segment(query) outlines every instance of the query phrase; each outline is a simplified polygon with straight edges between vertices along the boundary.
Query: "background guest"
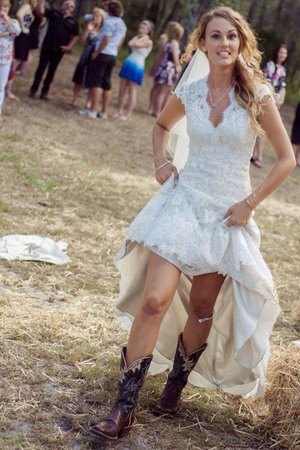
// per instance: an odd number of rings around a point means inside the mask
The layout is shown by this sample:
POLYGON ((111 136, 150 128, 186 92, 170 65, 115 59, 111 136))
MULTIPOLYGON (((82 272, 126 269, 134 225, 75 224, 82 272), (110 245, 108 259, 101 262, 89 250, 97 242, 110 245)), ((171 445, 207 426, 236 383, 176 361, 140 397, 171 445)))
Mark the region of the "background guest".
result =
POLYGON ((161 60, 154 76, 154 83, 157 87, 153 102, 153 115, 158 116, 162 110, 171 90, 172 87, 176 81, 181 70, 180 61, 180 48, 179 44, 184 32, 183 26, 176 22, 169 22, 167 29, 167 42, 164 47, 161 60))
MULTIPOLYGON (((23 0, 19 9, 16 14, 16 17, 20 24, 22 32, 20 34, 15 40, 15 56, 16 64, 26 62, 28 58, 30 50, 30 26, 34 19, 33 11, 36 6, 37 0, 23 0)), ((20 65, 17 70, 17 74, 20 71, 23 76, 23 67, 24 66, 20 65)))
POLYGON ((75 70, 72 81, 74 82, 73 97, 72 102, 72 106, 75 106, 76 101, 80 93, 81 88, 85 86, 87 72, 90 61, 91 55, 95 49, 95 47, 100 31, 105 19, 105 13, 102 9, 98 8, 94 8, 93 13, 93 19, 85 24, 85 28, 82 34, 81 39, 84 44, 84 48, 82 54, 78 63, 75 70))
MULTIPOLYGON (((159 65, 162 58, 165 45, 167 42, 168 38, 166 33, 164 33, 160 35, 157 46, 157 52, 154 59, 152 67, 150 71, 150 76, 154 77, 159 65)), ((149 101, 148 111, 151 116, 153 114, 154 106, 154 100, 157 94, 157 89, 158 91, 159 86, 153 82, 153 85, 150 92, 149 101)))
MULTIPOLYGON (((275 93, 274 95, 274 99, 278 109, 283 105, 286 93, 286 70, 285 65, 287 61, 288 53, 288 49, 286 45, 282 44, 275 50, 273 59, 267 63, 264 69, 264 74, 271 83, 274 88, 275 93)), ((251 161, 256 167, 260 168, 262 167, 263 151, 263 146, 264 142, 263 138, 257 137, 251 161)))
POLYGON ((47 74, 43 86, 40 98, 44 100, 48 100, 48 92, 58 66, 64 54, 72 49, 77 42, 79 33, 78 24, 77 20, 72 15, 75 8, 75 0, 65 0, 60 10, 50 9, 45 8, 45 0, 40 0, 38 4, 37 11, 41 18, 46 17, 48 20, 48 28, 41 49, 39 64, 35 74, 34 81, 31 87, 29 96, 34 98, 42 80, 43 75, 48 65, 47 74))
POLYGON ((131 39, 128 44, 132 51, 132 53, 127 57, 122 66, 119 75, 120 79, 120 85, 118 101, 118 113, 113 117, 125 120, 129 119, 136 106, 137 96, 137 87, 142 85, 144 73, 145 61, 152 49, 153 45, 152 39, 153 31, 153 23, 147 20, 143 20, 138 27, 138 34, 131 39), (128 93, 128 109, 126 113, 124 112, 126 93, 128 93))
POLYGON ((98 117, 105 119, 107 118, 107 111, 109 104, 111 93, 111 78, 113 69, 115 65, 119 49, 123 42, 126 34, 127 28, 122 18, 124 11, 123 4, 119 1, 109 1, 108 8, 108 16, 100 33, 98 41, 98 45, 95 51, 92 55, 92 60, 88 68, 86 85, 90 88, 91 109, 85 109, 78 112, 81 114, 93 118, 97 118, 97 110, 101 92, 103 89, 102 98, 102 110, 98 113, 98 117))
POLYGON ((4 100, 5 92, 5 88, 7 84, 10 72, 13 59, 13 52, 14 40, 16 36, 20 34, 21 30, 20 26, 17 20, 11 19, 8 15, 10 9, 11 3, 7 0, 0 0, 0 122, 4 121, 3 120, 2 115, 2 109, 4 100))
POLYGON ((297 166, 299 166, 300 168, 300 103, 299 101, 296 111, 293 123, 292 130, 291 139, 296 158, 297 166))

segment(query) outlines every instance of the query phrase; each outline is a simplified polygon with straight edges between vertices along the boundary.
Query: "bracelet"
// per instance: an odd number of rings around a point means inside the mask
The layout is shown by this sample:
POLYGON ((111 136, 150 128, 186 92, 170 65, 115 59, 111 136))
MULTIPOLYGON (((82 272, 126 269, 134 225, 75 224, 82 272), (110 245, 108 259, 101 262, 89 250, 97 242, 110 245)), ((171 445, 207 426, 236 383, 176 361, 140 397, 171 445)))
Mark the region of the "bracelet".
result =
POLYGON ((249 198, 246 198, 246 202, 249 207, 252 211, 255 209, 248 199, 249 198))
POLYGON ((156 172, 168 164, 170 164, 170 161, 167 161, 155 169, 155 173, 156 172))
MULTIPOLYGON (((254 207, 253 205, 250 201, 249 198, 246 198, 246 202, 248 206, 249 206, 252 211, 255 209, 255 205, 254 207)), ((256 198, 256 194, 254 192, 253 194, 252 192, 251 197, 256 198)))

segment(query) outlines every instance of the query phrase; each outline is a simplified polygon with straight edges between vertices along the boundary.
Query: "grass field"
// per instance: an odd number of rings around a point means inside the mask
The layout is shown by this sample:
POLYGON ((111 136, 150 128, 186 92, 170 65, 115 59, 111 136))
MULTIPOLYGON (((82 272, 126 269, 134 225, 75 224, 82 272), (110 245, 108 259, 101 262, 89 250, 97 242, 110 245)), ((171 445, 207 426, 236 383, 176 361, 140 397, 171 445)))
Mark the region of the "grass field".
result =
MULTIPOLYGON (((157 189, 151 157, 151 128, 154 120, 146 114, 150 81, 148 77, 139 97, 139 109, 129 122, 92 120, 80 117, 69 105, 71 97, 71 78, 77 57, 71 54, 63 60, 52 88, 50 103, 30 99, 26 96, 32 79, 32 69, 26 77, 16 77, 14 89, 21 99, 18 103, 7 100, 4 109, 5 122, 1 127, 0 234, 35 234, 67 241, 71 263, 62 267, 32 262, 8 262, 1 259, 0 282, 0 312, 1 316, 0 353, 0 450, 73 450, 114 448, 119 450, 252 449, 269 449, 276 440, 276 428, 268 436, 261 430, 260 423, 266 411, 262 405, 258 410, 255 403, 228 396, 216 391, 200 391, 190 386, 186 389, 183 408, 176 419, 156 418, 150 412, 167 376, 148 377, 137 413, 137 422, 130 436, 114 445, 92 446, 85 435, 89 425, 108 411, 115 398, 119 359, 119 346, 126 342, 126 333, 122 331, 114 313, 114 300, 118 292, 118 274, 112 261, 125 236, 127 226, 139 210, 157 189)), ((300 278, 299 226, 300 214, 300 171, 298 167, 280 189, 257 209, 256 219, 262 233, 262 252, 275 278, 283 311, 274 329, 272 347, 286 346, 300 334, 299 290, 300 278)), ((260 182, 274 160, 271 150, 266 149, 264 169, 251 169, 254 187, 260 182)), ((294 113, 290 108, 283 108, 283 114, 288 130, 294 113)), ((118 82, 115 77, 111 113, 115 104, 118 82)), ((82 97, 79 106, 85 104, 82 97)))

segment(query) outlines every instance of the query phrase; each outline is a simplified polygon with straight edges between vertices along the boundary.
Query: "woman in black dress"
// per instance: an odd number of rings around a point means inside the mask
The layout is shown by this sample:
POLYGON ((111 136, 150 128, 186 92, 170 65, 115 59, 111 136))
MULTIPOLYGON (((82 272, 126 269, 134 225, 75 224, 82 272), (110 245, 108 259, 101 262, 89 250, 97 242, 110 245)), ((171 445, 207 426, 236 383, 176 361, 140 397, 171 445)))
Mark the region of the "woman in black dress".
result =
POLYGON ((295 153, 297 164, 300 168, 300 102, 299 102, 297 107, 293 124, 292 129, 291 139, 295 153))
POLYGON ((30 48, 30 27, 34 19, 33 10, 36 6, 36 0, 28 1, 25 0, 21 5, 17 12, 16 17, 20 24, 22 31, 20 35, 15 39, 15 60, 19 63, 18 69, 20 74, 24 75, 24 67, 22 63, 27 61, 29 56, 30 48))
POLYGON ((79 61, 76 67, 72 80, 74 83, 72 106, 75 106, 76 101, 80 93, 80 91, 85 85, 86 76, 89 62, 99 36, 99 34, 105 19, 105 13, 102 9, 98 8, 93 8, 93 17, 91 21, 87 23, 84 31, 80 39, 84 42, 84 47, 79 61))

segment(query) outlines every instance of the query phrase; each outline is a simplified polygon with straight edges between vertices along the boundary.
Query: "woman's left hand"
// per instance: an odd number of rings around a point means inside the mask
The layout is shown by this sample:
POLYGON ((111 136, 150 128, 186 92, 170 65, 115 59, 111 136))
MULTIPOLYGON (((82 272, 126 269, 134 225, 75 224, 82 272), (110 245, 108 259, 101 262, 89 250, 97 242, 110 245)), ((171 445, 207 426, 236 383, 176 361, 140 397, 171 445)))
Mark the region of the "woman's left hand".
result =
POLYGON ((227 226, 243 226, 247 225, 252 215, 252 211, 248 204, 246 200, 242 200, 242 201, 236 203, 231 207, 228 210, 225 215, 224 219, 228 218, 227 222, 226 223, 227 226))

